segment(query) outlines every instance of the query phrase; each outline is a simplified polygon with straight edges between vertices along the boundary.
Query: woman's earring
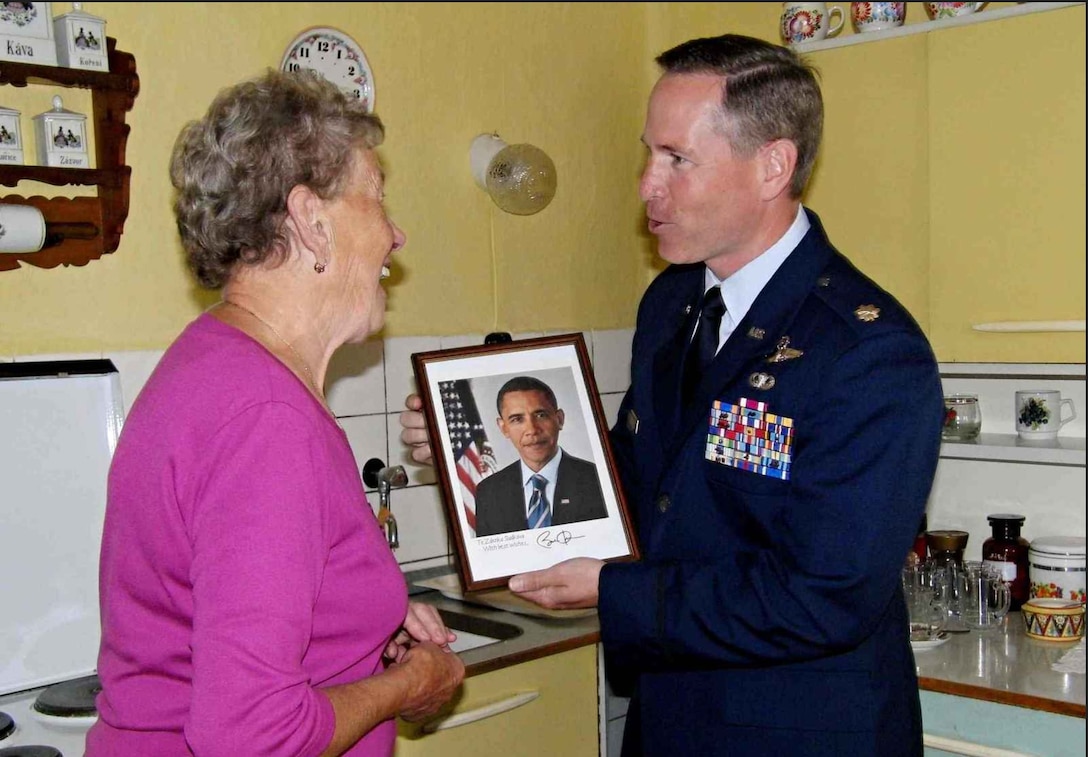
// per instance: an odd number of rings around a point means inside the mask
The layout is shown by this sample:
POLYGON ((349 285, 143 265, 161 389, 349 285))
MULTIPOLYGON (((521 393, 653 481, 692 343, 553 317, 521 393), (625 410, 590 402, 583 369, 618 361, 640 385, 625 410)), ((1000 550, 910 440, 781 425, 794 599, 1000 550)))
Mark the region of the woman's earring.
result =
POLYGON ((319 274, 323 273, 326 269, 326 265, 319 262, 315 262, 314 266, 314 270, 319 274))

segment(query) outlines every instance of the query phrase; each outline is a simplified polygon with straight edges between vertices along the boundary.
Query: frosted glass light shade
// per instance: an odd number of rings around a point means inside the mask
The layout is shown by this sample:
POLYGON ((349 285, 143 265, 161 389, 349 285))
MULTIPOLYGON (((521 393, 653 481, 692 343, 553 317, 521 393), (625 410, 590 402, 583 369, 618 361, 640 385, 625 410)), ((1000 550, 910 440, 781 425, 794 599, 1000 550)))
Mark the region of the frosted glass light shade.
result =
POLYGON ((509 145, 496 135, 482 134, 475 139, 470 148, 470 162, 476 183, 487 191, 492 200, 503 210, 512 214, 529 215, 544 209, 554 197, 557 186, 557 176, 554 163, 544 151, 530 144, 509 145))

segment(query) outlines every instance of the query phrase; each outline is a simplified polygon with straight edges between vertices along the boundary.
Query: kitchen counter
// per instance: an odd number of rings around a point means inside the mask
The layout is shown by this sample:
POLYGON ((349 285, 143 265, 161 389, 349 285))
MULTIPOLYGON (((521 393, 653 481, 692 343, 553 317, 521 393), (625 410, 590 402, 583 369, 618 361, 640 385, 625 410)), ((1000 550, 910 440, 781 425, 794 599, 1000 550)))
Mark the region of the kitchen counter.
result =
POLYGON ((437 591, 427 590, 410 596, 413 601, 423 602, 438 608, 477 618, 495 621, 516 626, 522 630, 521 634, 512 638, 467 650, 459 654, 466 667, 466 676, 473 676, 599 642, 599 623, 596 614, 579 617, 556 619, 528 616, 485 607, 447 598, 437 591))
POLYGON ((1075 646, 1077 642, 1049 642, 1036 640, 1026 636, 1020 612, 1012 612, 1007 617, 1003 628, 990 631, 951 635, 947 642, 935 648, 914 652, 920 689, 1060 714, 1085 718, 1085 675, 1055 672, 1050 666, 1075 646))
MULTIPOLYGON (((1076 717, 1086 718, 1085 675, 1055 672, 1050 666, 1074 646, 1076 642, 1044 642, 1027 637, 1019 612, 1009 613, 1003 628, 990 631, 951 635, 947 642, 935 648, 914 652, 920 689, 1076 717)), ((595 614, 577 618, 550 619, 522 615, 475 605, 447 598, 437 591, 429 590, 412 595, 412 599, 461 614, 514 625, 522 629, 522 634, 510 639, 461 652, 468 676, 477 675, 575 648, 598 643, 600 639, 598 618, 595 614)))

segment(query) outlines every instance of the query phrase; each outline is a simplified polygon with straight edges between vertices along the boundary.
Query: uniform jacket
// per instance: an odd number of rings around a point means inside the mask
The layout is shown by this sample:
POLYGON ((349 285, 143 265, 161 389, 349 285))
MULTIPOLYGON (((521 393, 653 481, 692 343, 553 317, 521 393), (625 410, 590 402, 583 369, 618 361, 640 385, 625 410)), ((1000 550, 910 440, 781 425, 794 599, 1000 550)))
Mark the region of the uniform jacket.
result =
MULTIPOLYGON (((476 493, 476 537, 524 530, 528 528, 524 490, 519 460, 479 482, 476 493)), ((564 451, 558 469, 554 500, 551 504, 553 526, 606 517, 607 512, 596 466, 591 462, 575 457, 564 451)))
POLYGON ((639 563, 610 563, 601 571, 599 613, 609 671, 634 686, 629 722, 647 755, 921 755, 919 696, 899 574, 925 507, 937 464, 943 404, 937 364, 925 336, 905 309, 831 247, 816 215, 806 211, 813 226, 765 287, 711 364, 690 404, 679 403, 680 372, 703 287, 703 265, 671 266, 652 283, 640 306, 631 362, 632 380, 611 437, 622 481, 636 520, 643 557, 639 563), (768 429, 763 448, 743 448, 725 439, 719 424, 756 438, 768 429))

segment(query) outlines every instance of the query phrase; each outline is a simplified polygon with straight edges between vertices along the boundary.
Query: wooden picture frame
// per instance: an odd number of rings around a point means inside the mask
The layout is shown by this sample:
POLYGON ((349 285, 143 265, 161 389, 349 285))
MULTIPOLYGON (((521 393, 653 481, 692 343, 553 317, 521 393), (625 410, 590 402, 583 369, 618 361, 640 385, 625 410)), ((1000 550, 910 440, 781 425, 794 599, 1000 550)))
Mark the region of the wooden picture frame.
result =
POLYGON ((609 560, 638 560, 639 552, 608 438, 606 423, 582 335, 577 333, 412 354, 412 361, 424 408, 432 450, 463 589, 468 592, 505 585, 511 575, 549 567, 568 558, 583 556, 609 560), (530 528, 534 486, 525 478, 536 471, 552 478, 545 489, 553 523, 530 528), (497 404, 502 393, 506 415, 501 418, 497 404))

